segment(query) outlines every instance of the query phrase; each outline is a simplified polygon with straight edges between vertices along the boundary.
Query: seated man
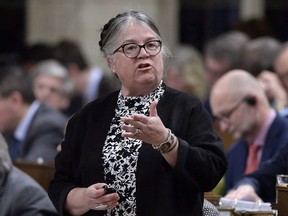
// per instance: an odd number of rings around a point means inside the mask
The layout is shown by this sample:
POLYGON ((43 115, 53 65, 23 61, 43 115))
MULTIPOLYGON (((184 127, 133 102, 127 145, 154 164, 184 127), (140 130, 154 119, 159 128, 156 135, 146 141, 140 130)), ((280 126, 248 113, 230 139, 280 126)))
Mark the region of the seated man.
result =
POLYGON ((56 211, 49 198, 46 191, 33 179, 29 176, 14 166, 13 166, 8 152, 7 145, 4 139, 0 133, 0 207, 0 215, 5 216, 25 216, 36 216, 50 216, 57 215, 56 211))
POLYGON ((28 76, 20 68, 15 66, 16 67, 0 68, 1 77, 0 80, 0 128, 8 144, 10 156, 12 160, 22 160, 38 162, 53 162, 57 152, 57 146, 63 138, 63 133, 67 118, 64 114, 36 100, 33 92, 32 83, 28 76))
POLYGON ((213 113, 219 121, 219 126, 222 131, 226 131, 232 134, 236 141, 229 149, 227 154, 228 162, 228 169, 225 175, 225 189, 227 191, 233 188, 238 180, 245 174, 249 174, 258 168, 258 166, 273 157, 288 141, 288 123, 287 119, 277 114, 275 110, 271 107, 263 89, 255 77, 243 70, 232 70, 221 77, 214 85, 211 92, 211 105, 213 113))
POLYGON ((235 187, 235 189, 230 191, 224 198, 233 199, 254 201, 262 200, 266 202, 275 202, 276 195, 276 191, 275 187, 276 183, 276 174, 288 174, 288 145, 287 145, 281 149, 282 150, 270 160, 261 165, 258 170, 250 174, 245 176, 238 181, 235 187))

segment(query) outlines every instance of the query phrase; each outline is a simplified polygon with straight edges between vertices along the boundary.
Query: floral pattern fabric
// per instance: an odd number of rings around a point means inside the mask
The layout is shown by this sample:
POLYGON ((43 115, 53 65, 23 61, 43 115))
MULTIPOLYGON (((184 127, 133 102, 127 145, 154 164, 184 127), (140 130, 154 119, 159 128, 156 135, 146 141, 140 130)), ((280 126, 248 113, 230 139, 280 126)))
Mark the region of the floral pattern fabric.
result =
POLYGON ((165 87, 161 80, 160 84, 150 95, 135 97, 128 97, 123 95, 121 90, 119 93, 116 110, 110 126, 103 149, 103 155, 102 157, 103 161, 105 182, 110 186, 116 189, 121 198, 121 202, 116 208, 106 211, 106 216, 132 216, 136 215, 136 173, 139 150, 142 145, 142 141, 140 140, 129 138, 123 138, 121 135, 123 131, 121 129, 122 122, 120 120, 121 117, 129 116, 135 113, 149 115, 149 110, 151 103, 155 100, 159 101, 165 90, 165 87))

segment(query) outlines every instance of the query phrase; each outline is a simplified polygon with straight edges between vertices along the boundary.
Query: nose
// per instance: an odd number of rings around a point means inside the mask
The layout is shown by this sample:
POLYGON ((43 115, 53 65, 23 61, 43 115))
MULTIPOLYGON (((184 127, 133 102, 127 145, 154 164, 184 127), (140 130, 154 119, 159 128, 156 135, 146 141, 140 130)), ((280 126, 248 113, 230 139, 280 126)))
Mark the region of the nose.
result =
POLYGON ((37 95, 38 99, 39 99, 44 102, 45 101, 47 100, 47 97, 48 99, 51 93, 51 91, 49 87, 45 87, 41 86, 43 87, 37 89, 37 95))
POLYGON ((140 50, 138 56, 137 55, 138 58, 141 57, 143 58, 144 57, 150 56, 146 51, 144 47, 140 47, 140 50))
POLYGON ((288 78, 287 77, 283 79, 282 80, 283 84, 287 91, 288 89, 288 78))
POLYGON ((229 127, 229 123, 225 121, 220 121, 219 124, 220 130, 223 132, 227 132, 229 127))

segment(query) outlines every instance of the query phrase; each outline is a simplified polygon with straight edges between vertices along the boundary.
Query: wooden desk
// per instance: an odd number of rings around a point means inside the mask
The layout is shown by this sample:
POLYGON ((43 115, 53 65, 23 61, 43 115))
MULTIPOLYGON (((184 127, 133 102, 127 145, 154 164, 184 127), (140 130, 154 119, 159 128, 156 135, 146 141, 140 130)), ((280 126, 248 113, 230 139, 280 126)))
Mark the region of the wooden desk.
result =
POLYGON ((28 174, 29 175, 33 178, 47 191, 48 189, 49 184, 53 177, 54 173, 54 166, 51 164, 39 164, 31 162, 18 161, 14 161, 13 164, 21 170, 28 174))
POLYGON ((276 198, 277 200, 275 206, 278 211, 278 216, 287 216, 288 214, 288 187, 276 186, 276 198))
POLYGON ((220 196, 218 195, 216 195, 212 192, 205 192, 204 194, 204 198, 210 202, 215 206, 218 206, 219 204, 220 196))

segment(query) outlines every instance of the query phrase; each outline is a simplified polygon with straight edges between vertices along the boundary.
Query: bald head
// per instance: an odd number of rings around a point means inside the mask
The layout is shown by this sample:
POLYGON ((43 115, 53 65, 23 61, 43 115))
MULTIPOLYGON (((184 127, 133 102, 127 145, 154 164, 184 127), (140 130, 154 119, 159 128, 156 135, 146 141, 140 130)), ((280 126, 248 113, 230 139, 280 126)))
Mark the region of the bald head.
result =
POLYGON ((257 79, 248 72, 241 70, 230 70, 218 80, 213 87, 211 92, 210 99, 211 108, 213 113, 219 120, 221 130, 231 132, 235 139, 241 138, 245 138, 248 140, 253 140, 267 119, 271 110, 270 105, 263 89, 257 79))
POLYGON ((262 111, 270 109, 270 105, 264 91, 259 82, 256 78, 246 71, 242 70, 231 70, 220 78, 215 84, 212 89, 210 97, 211 107, 214 114, 217 113, 218 109, 222 110, 224 106, 229 106, 229 104, 234 104, 238 102, 248 96, 253 97, 259 106, 262 111))
POLYGON ((265 96, 264 92, 258 81, 249 73, 243 70, 231 70, 219 79, 215 84, 212 89, 211 96, 219 94, 226 97, 237 97, 246 96, 252 93, 255 94, 260 95, 263 97, 265 96))

